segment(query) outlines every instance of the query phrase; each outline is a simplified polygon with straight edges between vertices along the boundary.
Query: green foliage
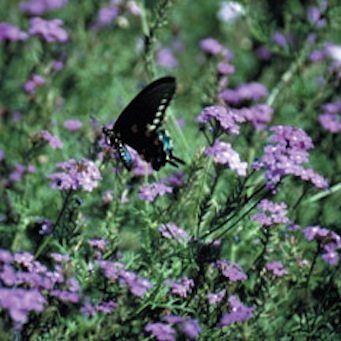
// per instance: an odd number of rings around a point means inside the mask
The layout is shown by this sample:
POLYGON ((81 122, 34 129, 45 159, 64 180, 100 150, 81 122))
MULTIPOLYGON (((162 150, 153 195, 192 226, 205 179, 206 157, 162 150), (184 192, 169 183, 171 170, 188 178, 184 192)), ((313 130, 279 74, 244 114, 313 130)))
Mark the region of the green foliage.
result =
MULTIPOLYGON (((336 340, 340 338, 340 261, 333 266, 321 258, 331 237, 308 240, 303 235, 304 228, 317 225, 341 235, 340 185, 341 173, 341 137, 323 128, 319 122, 325 104, 340 100, 340 68, 331 57, 314 63, 310 58, 312 52, 324 49, 329 42, 335 44, 340 51, 341 8, 337 1, 330 1, 325 9, 319 1, 238 1, 243 13, 235 19, 223 20, 217 15, 225 1, 137 1, 141 14, 136 16, 128 11, 128 1, 122 1, 119 15, 108 25, 98 26, 98 12, 110 2, 85 0, 80 2, 74 1, 40 15, 47 20, 60 18, 69 36, 67 43, 49 42, 30 33, 25 41, 0 40, 0 150, 5 154, 0 160, 0 249, 13 253, 28 251, 52 273, 60 266, 64 278, 50 289, 36 287, 31 283, 7 284, 5 261, 0 260, 0 293, 7 288, 37 289, 46 299, 43 311, 28 311, 28 321, 17 325, 0 295, 0 339, 45 340, 145 340, 154 338, 144 328, 150 323, 165 322, 164 318, 171 314, 198 321, 202 330, 196 337, 200 340, 271 340, 311 339, 336 340), (103 126, 114 121, 141 88, 150 81, 169 74, 177 78, 177 94, 168 111, 165 125, 173 138, 175 154, 185 160, 183 184, 172 187, 172 193, 160 196, 152 203, 139 198, 142 184, 166 181, 175 172, 169 164, 156 174, 139 176, 123 169, 120 161, 110 156, 110 148, 101 144, 103 126), (252 162, 260 159, 271 134, 270 127, 276 125, 295 126, 303 129, 312 139, 315 147, 310 154, 309 168, 329 179, 330 188, 321 190, 298 177, 284 177, 274 192, 265 187, 264 170, 252 170, 252 162), (251 120, 242 125, 239 135, 227 134, 217 122, 209 129, 200 129, 196 118, 205 106, 225 104, 218 92, 252 82, 263 83, 270 94, 261 100, 275 109, 266 128, 257 131, 251 120), (58 171, 55 163, 84 158, 93 161, 103 177, 91 191, 51 188, 48 176, 58 171), (216 164, 204 151, 216 138, 229 143, 248 164, 247 176, 241 176, 225 165, 216 164), (264 199, 286 203, 288 220, 301 226, 292 232, 284 221, 265 227, 251 217, 260 211, 255 207, 264 199), (248 318, 222 326, 223 316, 232 312, 233 304, 228 300, 233 294, 245 307, 254 307, 248 318), (205 53, 200 47, 200 40, 212 36, 233 53, 234 59, 205 53), (51 295, 52 289, 70 291, 68 279, 77 280, 80 298, 76 303, 51 295), (247 278, 235 280, 225 275, 217 261, 236 262, 247 278), (163 67, 158 61, 158 52, 163 48, 170 48, 178 63, 176 67, 163 67), (172 293, 171 284, 186 277, 195 283, 183 296, 172 293), (153 284, 140 295, 133 291, 124 275, 153 284), (42 137, 41 130, 47 130, 63 142, 63 149, 54 149, 42 137), (42 76, 46 82, 30 93, 22 87, 35 74, 42 76), (102 262, 120 263, 124 274, 116 277, 105 273, 102 262), (217 64, 222 61, 233 65, 236 71, 226 77, 227 84, 223 86, 224 77, 217 72, 217 64), (158 230, 165 224, 175 224, 188 234, 188 238, 180 238, 167 226, 168 238, 158 230), (321 28, 307 19, 307 11, 312 5, 320 9, 321 28), (265 267, 271 261, 280 261, 287 273, 281 277, 265 267), (207 294, 227 291, 220 304, 209 304, 207 294), (64 127, 64 120, 80 120, 83 127, 73 132, 64 127), (109 313, 102 312, 96 305, 114 300, 118 305, 109 313), (51 251, 70 256, 70 260, 59 263, 51 258, 51 251), (108 244, 101 249, 88 245, 91 239, 107 240, 108 244), (274 35, 279 32, 287 39, 283 45, 275 42, 274 35), (260 47, 268 49, 269 58, 261 58, 257 52, 260 47), (65 63, 61 71, 53 68, 54 60, 65 63), (25 169, 17 180, 13 180, 19 165, 25 169), (185 127, 179 128, 176 118, 185 120, 185 127), (96 127, 90 123, 92 116, 99 122, 96 127), (46 223, 52 231, 42 231, 46 223)), ((0 5, 0 21, 19 26, 24 33, 29 31, 31 16, 18 10, 19 1, 2 1, 0 5)), ((189 338, 181 324, 171 324, 179 340, 189 338)), ((16 273, 29 272, 28 267, 15 262, 11 265, 16 273)), ((257 100, 236 103, 235 109, 252 107, 257 100)))

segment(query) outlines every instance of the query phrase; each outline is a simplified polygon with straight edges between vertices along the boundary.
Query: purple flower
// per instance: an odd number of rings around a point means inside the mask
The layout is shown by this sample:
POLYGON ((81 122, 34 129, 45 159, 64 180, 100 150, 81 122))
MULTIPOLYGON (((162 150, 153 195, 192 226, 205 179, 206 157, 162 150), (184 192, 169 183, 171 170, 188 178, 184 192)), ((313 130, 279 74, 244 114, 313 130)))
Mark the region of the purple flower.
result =
POLYGON ((57 163, 56 166, 64 170, 64 172, 52 173, 48 177, 51 181, 51 188, 58 188, 62 190, 77 190, 82 188, 86 191, 91 192, 98 185, 98 181, 102 178, 99 170, 95 163, 89 160, 85 159, 78 161, 72 159, 66 162, 57 163))
POLYGON ((208 54, 215 55, 222 53, 224 50, 224 46, 221 45, 216 39, 212 38, 207 38, 200 41, 200 48, 205 52, 208 54))
POLYGON ((200 326, 198 321, 193 319, 187 319, 180 324, 180 328, 183 333, 191 340, 196 340, 201 332, 202 332, 202 330, 200 326))
POLYGON ((29 33, 33 35, 39 36, 47 42, 56 42, 65 43, 68 39, 68 34, 61 26, 63 25, 63 21, 59 19, 54 19, 49 21, 41 18, 35 17, 30 20, 30 26, 29 33))
POLYGON ((102 312, 109 315, 110 314, 118 307, 118 303, 114 301, 107 301, 109 302, 104 302, 98 303, 95 307, 96 310, 100 312, 102 312))
POLYGON ((120 10, 118 6, 119 2, 115 1, 111 1, 111 3, 108 7, 104 7, 100 9, 97 20, 97 27, 101 27, 110 25, 113 21, 113 20, 117 18, 120 12, 120 10))
POLYGON ((50 296, 58 298, 59 300, 71 303, 78 303, 80 300, 80 294, 76 292, 72 292, 63 290, 57 290, 59 289, 50 291, 50 296))
POLYGON ((323 128, 334 134, 340 133, 341 129, 340 117, 336 114, 326 113, 325 114, 321 114, 318 119, 323 128))
POLYGON ((136 2, 137 1, 129 0, 127 4, 127 8, 130 13, 135 16, 141 16, 142 12, 141 9, 136 2))
POLYGON ((263 226, 271 226, 275 224, 288 224, 290 221, 287 216, 287 205, 284 203, 276 203, 271 201, 267 199, 263 199, 257 206, 257 209, 261 210, 265 213, 259 213, 251 217, 251 220, 257 221, 259 223, 263 226))
POLYGON ((284 34, 278 31, 274 33, 272 37, 272 41, 278 46, 280 47, 284 47, 287 43, 287 40, 284 34))
MULTIPOLYGON (((259 99, 266 98, 268 95, 268 90, 263 84, 255 82, 250 83, 240 84, 235 90, 234 97, 236 97, 237 98, 232 98, 232 100, 231 104, 233 104, 243 101, 253 101, 251 100, 258 101, 259 99)), ((224 95, 225 94, 224 90, 220 95, 221 98, 228 102, 229 102, 229 97, 224 95)))
POLYGON ((245 176, 248 166, 246 162, 241 162, 239 155, 236 151, 233 150, 231 144, 223 142, 216 140, 212 147, 207 147, 205 151, 205 155, 209 155, 214 157, 214 162, 219 164, 228 165, 230 169, 235 171, 239 176, 245 176))
POLYGON ((175 68, 178 64, 178 62, 171 49, 169 48, 164 48, 160 50, 159 50, 156 57, 156 63, 166 68, 175 68))
POLYGON ((152 334, 156 339, 156 340, 163 341, 176 341, 175 335, 175 331, 172 327, 167 324, 159 322, 157 323, 150 323, 145 326, 144 330, 148 333, 152 334))
POLYGON ((271 59, 272 55, 272 53, 267 47, 263 45, 264 46, 260 46, 256 51, 257 56, 259 60, 263 61, 267 61, 271 59))
POLYGON ((89 239, 88 242, 90 246, 102 252, 104 252, 106 248, 109 244, 109 241, 108 241, 104 239, 89 239))
POLYGON ((225 75, 231 74, 235 72, 235 66, 227 62, 219 62, 217 65, 217 69, 220 74, 225 75))
POLYGON ((192 291, 192 289, 194 286, 194 282, 193 280, 188 278, 189 277, 181 277, 183 278, 179 281, 173 281, 170 286, 170 291, 172 295, 179 296, 184 298, 188 296, 192 291))
POLYGON ((283 264, 279 261, 273 261, 271 262, 267 262, 264 268, 274 276, 277 277, 282 277, 288 274, 288 271, 285 269, 283 264))
POLYGON ((124 269, 124 265, 122 263, 118 262, 107 261, 97 260, 96 262, 103 271, 106 278, 107 278, 114 281, 119 279, 119 277, 122 269, 123 270, 124 269))
POLYGON ((10 289, 0 288, 0 305, 3 309, 8 311, 12 320, 20 325, 25 324, 28 320, 28 315, 30 311, 43 312, 44 306, 47 302, 43 295, 37 290, 29 290, 18 288, 10 289))
POLYGON ((89 303, 88 302, 84 303, 80 310, 81 313, 87 318, 91 318, 95 316, 95 310, 93 306, 89 303))
POLYGON ((0 41, 22 41, 27 40, 28 35, 25 32, 21 31, 19 27, 13 25, 8 23, 3 22, 1 23, 0 24, 0 41))
POLYGON ((254 167, 261 169, 266 169, 265 177, 266 179, 266 184, 269 189, 275 190, 277 185, 285 175, 294 175, 299 177, 305 181, 310 181, 318 188, 328 188, 328 181, 311 169, 305 169, 301 164, 309 161, 309 157, 308 150, 314 147, 311 139, 302 129, 288 126, 275 126, 270 129, 274 132, 270 139, 271 143, 264 147, 264 154, 260 162, 255 162, 254 167))
POLYGON ((0 249, 0 262, 7 263, 11 263, 13 262, 13 258, 12 254, 8 251, 3 249, 0 249))
POLYGON ((63 69, 64 67, 64 62, 56 60, 52 62, 51 61, 51 66, 54 71, 59 71, 63 69))
POLYGON ((187 241, 189 240, 189 236, 186 231, 185 231, 174 224, 163 224, 159 229, 159 231, 164 238, 169 239, 182 240, 187 241))
POLYGON ((324 246, 325 253, 322 255, 322 259, 328 264, 331 266, 336 266, 338 262, 339 256, 337 252, 335 251, 336 247, 336 245, 332 243, 331 243, 324 246))
POLYGON ((234 109, 233 108, 234 112, 238 112, 245 117, 246 121, 248 121, 252 123, 256 130, 264 130, 267 124, 267 123, 271 122, 273 110, 271 107, 265 104, 256 104, 256 105, 249 108, 234 109))
POLYGON ((228 326, 234 323, 238 322, 242 322, 252 317, 252 314, 255 308, 253 307, 248 307, 242 304, 235 296, 231 295, 228 300, 229 300, 230 306, 230 312, 224 314, 220 322, 220 327, 228 326))
POLYGON ((42 130, 41 133, 41 138, 46 141, 48 142, 51 147, 51 148, 56 149, 63 149, 64 146, 61 140, 57 137, 53 135, 49 132, 45 130, 42 130))
POLYGON ((319 62, 325 59, 326 59, 326 52, 323 50, 315 50, 310 54, 309 59, 313 62, 319 62))
POLYGON ((59 263, 68 262, 70 261, 70 257, 68 255, 64 255, 59 253, 51 253, 50 256, 52 259, 59 263))
POLYGON ((166 178, 165 179, 165 184, 166 182, 169 186, 176 187, 180 187, 184 185, 185 184, 182 178, 185 177, 185 173, 184 173, 180 171, 175 171, 170 177, 166 178))
POLYGON ((140 188, 139 194, 139 198, 148 202, 153 202, 158 196, 162 196, 168 193, 172 193, 172 188, 162 183, 152 183, 150 184, 143 184, 140 188))
POLYGON ((209 123, 212 127, 212 120, 216 121, 222 128, 226 133, 238 135, 240 130, 239 123, 245 122, 245 118, 237 111, 231 110, 224 106, 213 106, 205 107, 201 112, 196 118, 196 121, 204 124, 209 123))
POLYGON ((321 16, 320 10, 315 6, 309 6, 307 12, 307 16, 308 20, 312 23, 314 23, 318 22, 321 16))
POLYGON ((153 286, 151 282, 146 279, 142 278, 140 278, 133 272, 122 270, 120 273, 120 279, 123 279, 128 286, 131 293, 136 296, 138 297, 142 297, 146 294, 147 290, 152 288, 153 286))
POLYGON ((14 268, 11 266, 6 264, 2 266, 0 273, 0 279, 4 285, 8 286, 12 286, 16 284, 17 280, 17 275, 14 268))
POLYGON ((81 121, 76 119, 77 120, 73 120, 69 119, 70 120, 65 120, 63 126, 67 129, 71 131, 75 131, 80 129, 83 125, 81 121))
POLYGON ((27 13, 31 15, 39 15, 43 14, 48 11, 60 8, 64 6, 67 2, 67 0, 29 0, 28 2, 24 2, 20 3, 19 8, 22 11, 27 13))
POLYGON ((226 292, 225 288, 217 293, 208 293, 207 295, 208 303, 211 304, 220 304, 223 298, 225 297, 226 292))
POLYGON ((28 93, 30 94, 34 94, 35 93, 35 89, 40 87, 41 85, 45 83, 45 81, 43 77, 39 75, 35 74, 33 74, 31 79, 25 82, 23 86, 24 90, 28 93))
POLYGON ((233 282, 241 281, 245 281, 247 279, 247 275, 244 273, 242 269, 237 263, 224 260, 222 260, 215 262, 215 266, 221 271, 223 276, 229 279, 233 282))

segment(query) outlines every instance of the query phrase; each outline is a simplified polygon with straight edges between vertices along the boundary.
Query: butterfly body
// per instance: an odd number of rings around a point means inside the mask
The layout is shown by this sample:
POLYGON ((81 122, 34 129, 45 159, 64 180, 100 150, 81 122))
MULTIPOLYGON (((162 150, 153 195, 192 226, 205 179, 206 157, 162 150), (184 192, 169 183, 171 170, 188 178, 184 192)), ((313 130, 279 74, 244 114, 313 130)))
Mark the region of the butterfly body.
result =
POLYGON ((137 95, 123 111, 115 123, 112 129, 103 128, 107 144, 115 147, 125 167, 130 170, 132 167, 132 158, 124 144, 128 145, 137 151, 141 157, 152 165, 153 169, 158 170, 168 162, 177 168, 178 163, 185 163, 181 160, 173 155, 173 149, 170 136, 162 127, 165 116, 165 112, 175 92, 176 85, 174 77, 165 77, 152 82, 137 95))

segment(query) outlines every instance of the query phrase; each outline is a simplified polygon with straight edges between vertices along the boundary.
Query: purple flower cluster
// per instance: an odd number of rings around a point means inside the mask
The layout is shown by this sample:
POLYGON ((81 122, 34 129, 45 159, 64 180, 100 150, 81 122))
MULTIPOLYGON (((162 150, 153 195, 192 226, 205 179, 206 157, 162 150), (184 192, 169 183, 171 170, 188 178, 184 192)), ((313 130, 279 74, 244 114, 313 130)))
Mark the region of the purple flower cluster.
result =
POLYGON ((35 74, 33 74, 31 79, 25 82, 23 86, 24 91, 30 94, 34 94, 35 93, 35 89, 38 88, 45 83, 45 81, 43 77, 39 75, 35 74))
POLYGON ((220 260, 216 262, 215 261, 214 266, 220 270, 223 276, 227 278, 231 281, 234 282, 241 281, 245 281, 247 278, 247 276, 242 269, 237 263, 224 260, 220 260))
POLYGON ((63 21, 59 19, 54 19, 49 21, 38 17, 30 19, 30 24, 29 33, 40 37, 44 40, 49 43, 53 42, 57 42, 64 43, 68 41, 68 34, 61 26, 63 25, 63 21))
POLYGON ((108 241, 104 239, 89 239, 88 242, 89 245, 95 249, 96 249, 101 252, 104 252, 109 244, 110 244, 109 241, 108 241))
POLYGON ((217 122, 219 125, 226 133, 238 135, 240 131, 239 123, 245 122, 245 118, 240 112, 232 110, 224 106, 217 105, 213 106, 205 107, 201 112, 196 118, 196 121, 205 124, 209 124, 214 130, 214 126, 213 122, 217 122))
POLYGON ((232 105, 235 104, 239 104, 246 101, 257 101, 266 98, 268 95, 268 90, 263 84, 254 82, 252 83, 240 84, 235 90, 227 89, 222 91, 219 95, 225 102, 232 105))
POLYGON ((31 165, 27 166, 24 166, 20 164, 16 164, 14 170, 9 174, 8 179, 2 179, 2 180, 4 183, 4 185, 8 185, 11 183, 15 182, 19 182, 22 178, 24 176, 35 172, 35 167, 31 165))
POLYGON ((252 317, 252 314, 255 309, 254 307, 248 307, 242 304, 235 296, 231 295, 228 300, 230 305, 230 312, 224 314, 221 319, 220 324, 221 327, 228 326, 234 323, 238 322, 242 322, 252 317))
POLYGON ((148 202, 154 202, 157 197, 160 196, 166 195, 168 193, 172 193, 172 188, 162 183, 161 183, 153 182, 155 183, 148 184, 144 184, 140 187, 139 194, 139 198, 148 202))
POLYGON ((341 250, 341 237, 335 232, 319 226, 312 226, 304 228, 303 232, 305 239, 310 241, 314 239, 320 241, 322 247, 324 251, 322 258, 325 262, 332 266, 336 266, 338 262, 339 256, 338 252, 336 250, 341 250))
POLYGON ((76 279, 67 276, 62 267, 62 263, 66 264, 70 261, 68 256, 55 253, 50 255, 57 263, 52 270, 48 270, 46 266, 35 260, 33 254, 26 252, 21 252, 12 254, 6 250, 0 250, 0 305, 4 310, 8 311, 12 320, 20 327, 28 321, 28 315, 31 311, 42 312, 47 302, 47 298, 57 297, 59 299, 72 303, 78 302, 80 297, 80 287, 76 279), (74 299, 78 296, 78 300, 74 299))
POLYGON ((231 59, 232 57, 232 53, 218 41, 216 39, 208 37, 200 41, 199 45, 200 47, 206 54, 215 56, 216 55, 220 54, 224 56, 225 56, 226 59, 231 59))
POLYGON ((64 170, 64 172, 52 173, 48 177, 51 181, 51 188, 57 188, 63 190, 77 190, 82 188, 86 191, 91 192, 98 185, 98 181, 102 178, 99 170, 95 163, 89 160, 85 159, 78 161, 72 159, 65 162, 57 163, 55 166, 64 170))
POLYGON ((119 262, 105 261, 101 260, 97 260, 96 262, 104 273, 105 277, 113 281, 116 281, 120 283, 123 283, 128 286, 129 290, 131 294, 138 297, 142 297, 146 294, 147 290, 151 289, 153 286, 151 282, 144 278, 140 278, 136 273, 130 271, 126 271, 123 264, 119 262))
POLYGON ((322 106, 324 113, 320 115, 319 116, 319 121, 323 128, 334 134, 340 133, 341 129, 340 115, 341 111, 341 98, 336 101, 331 103, 328 103, 322 106))
MULTIPOLYGON (((193 280, 188 278, 189 277, 182 277, 180 281, 174 281, 171 283, 170 284, 170 292, 172 295, 179 296, 184 298, 188 296, 192 291, 192 289, 194 286, 195 285, 193 280)), ((167 285, 169 282, 169 280, 167 280, 166 283, 167 285)))
POLYGON ((283 264, 279 261, 274 261, 270 262, 267 262, 265 266, 265 270, 270 273, 275 277, 282 277, 288 274, 288 271, 285 269, 283 264))
POLYGON ((238 113, 245 118, 246 121, 251 122, 256 130, 264 130, 269 122, 271 122, 272 118, 273 109, 269 106, 265 104, 256 104, 256 105, 249 107, 250 108, 245 107, 238 109, 231 109, 236 113, 238 113))
POLYGON ((3 22, 1 23, 0 24, 0 41, 22 41, 27 40, 28 36, 25 32, 21 31, 20 28, 14 25, 7 23, 3 22))
POLYGON ((41 15, 49 11, 63 7, 67 2, 67 0, 28 0, 30 1, 20 3, 19 8, 22 11, 31 15, 41 15))
POLYGON ((288 175, 292 175, 300 177, 303 181, 309 181, 318 188, 328 188, 328 181, 313 170, 304 168, 301 164, 309 161, 309 155, 308 150, 314 147, 311 138, 300 128, 288 126, 275 126, 270 129, 273 133, 270 140, 270 143, 264 147, 264 154, 260 162, 254 162, 254 169, 265 169, 266 171, 265 175, 267 188, 274 190, 276 189, 276 185, 280 182, 282 178, 288 175))
POLYGON ((228 165, 230 169, 234 170, 239 176, 245 176, 248 167, 247 162, 241 162, 239 155, 236 151, 233 150, 231 144, 223 142, 216 140, 212 147, 207 147, 205 151, 205 155, 209 155, 214 157, 214 162, 219 164, 228 165))
POLYGON ((169 239, 180 240, 187 241, 191 238, 190 237, 187 233, 187 232, 182 229, 174 224, 163 224, 159 229, 159 231, 164 238, 169 239))
POLYGON ((268 227, 277 224, 288 224, 291 222, 287 216, 287 205, 284 203, 276 203, 271 201, 267 199, 263 199, 257 206, 257 210, 258 209, 264 212, 262 213, 258 213, 251 217, 251 221, 252 220, 256 221, 263 226, 268 227))
POLYGON ((63 149, 64 146, 61 140, 57 137, 53 135, 49 132, 45 130, 42 130, 41 133, 41 138, 46 141, 48 142, 51 147, 51 148, 56 149, 63 149))

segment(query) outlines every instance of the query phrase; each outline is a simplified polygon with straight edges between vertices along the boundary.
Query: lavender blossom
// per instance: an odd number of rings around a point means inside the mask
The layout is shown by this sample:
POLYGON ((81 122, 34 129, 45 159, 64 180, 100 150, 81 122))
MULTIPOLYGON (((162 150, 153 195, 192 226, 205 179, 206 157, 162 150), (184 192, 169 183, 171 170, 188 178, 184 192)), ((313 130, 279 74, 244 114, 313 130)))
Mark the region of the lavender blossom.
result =
POLYGON ((45 81, 43 77, 39 75, 35 74, 33 74, 31 79, 25 82, 23 86, 24 91, 30 94, 34 94, 35 93, 35 89, 38 88, 45 83, 45 81))
POLYGON ((235 72, 235 66, 227 62, 219 62, 217 65, 217 69, 220 74, 222 75, 226 75, 231 74, 235 72))
POLYGON ((275 133, 271 137, 271 143, 264 147, 264 154, 261 161, 254 163, 254 167, 260 169, 266 169, 265 178, 266 176, 266 184, 269 189, 275 190, 276 186, 284 176, 290 175, 294 175, 299 177, 303 180, 312 182, 317 188, 328 188, 328 181, 311 169, 305 169, 301 164, 309 161, 309 157, 308 150, 314 147, 311 139, 302 129, 288 126, 275 126, 270 129, 275 133))
POLYGON ((79 120, 74 120, 68 119, 70 120, 65 120, 63 124, 64 128, 65 128, 71 131, 75 131, 80 129, 83 125, 83 123, 79 120))
POLYGON ((220 260, 214 263, 215 267, 219 269, 224 277, 228 278, 229 279, 233 282, 241 281, 245 281, 247 279, 247 275, 244 273, 242 269, 237 263, 224 260, 220 260))
POLYGON ((130 13, 135 16, 138 17, 142 15, 142 11, 138 4, 133 0, 129 0, 127 4, 127 8, 129 12, 130 13))
POLYGON ((102 178, 99 170, 95 163, 89 160, 85 159, 78 161, 72 159, 65 162, 57 163, 56 166, 64 170, 64 172, 52 173, 48 177, 51 181, 51 188, 58 188, 62 190, 78 190, 82 188, 84 190, 90 192, 98 185, 98 181, 102 178))
POLYGON ((28 315, 30 311, 43 312, 44 306, 47 302, 43 295, 39 291, 35 290, 29 290, 18 288, 10 289, 0 288, 0 305, 3 309, 8 311, 13 321, 22 325, 28 322, 28 315))
POLYGON ((287 40, 284 34, 278 31, 273 34, 272 39, 273 43, 280 47, 284 47, 287 43, 287 40))
POLYGON ((257 206, 257 209, 262 210, 264 213, 258 213, 251 217, 251 220, 257 221, 259 223, 263 226, 267 226, 267 227, 271 226, 275 224, 288 224, 291 222, 287 216, 287 205, 284 203, 276 203, 271 201, 267 199, 263 199, 257 206))
POLYGON ((29 32, 31 35, 35 35, 40 37, 44 40, 49 43, 53 42, 57 42, 64 43, 68 41, 68 34, 61 26, 63 25, 63 21, 59 19, 54 19, 49 21, 41 18, 35 17, 30 20, 30 27, 29 32))
POLYGON ((219 164, 228 165, 230 169, 235 171, 239 176, 246 176, 246 172, 248 166, 246 162, 241 162, 239 155, 236 151, 233 150, 231 144, 223 142, 216 140, 212 147, 207 147, 205 151, 205 155, 209 155, 214 157, 214 162, 219 164))
POLYGON ((0 249, 0 262, 5 263, 11 263, 13 262, 13 258, 12 254, 8 251, 4 249, 0 249))
POLYGON ((162 48, 164 49, 159 50, 156 57, 156 63, 159 65, 169 69, 175 68, 178 64, 178 62, 171 49, 167 48, 162 48))
POLYGON ((95 305, 95 309, 99 312, 102 312, 108 315, 112 313, 118 306, 118 303, 114 301, 109 301, 107 302, 102 302, 95 305))
POLYGON ((288 274, 288 271, 285 269, 283 264, 279 261, 274 261, 270 262, 267 262, 265 266, 265 269, 274 276, 277 277, 282 277, 288 274))
POLYGON ((231 110, 224 106, 213 106, 205 107, 201 112, 196 118, 196 121, 205 124, 210 123, 212 126, 211 120, 217 121, 224 131, 228 134, 233 134, 238 135, 240 130, 239 123, 245 122, 245 118, 237 111, 231 110))
POLYGON ((208 293, 207 295, 208 303, 211 305, 216 304, 219 305, 225 296, 226 292, 225 288, 217 293, 208 293))
POLYGON ((49 132, 45 130, 42 130, 41 133, 41 138, 46 141, 48 142, 51 147, 51 148, 56 149, 63 149, 64 146, 61 140, 57 137, 53 135, 49 132))
POLYGON ((256 130, 264 130, 269 122, 271 122, 273 110, 271 107, 265 104, 257 104, 257 105, 247 108, 233 109, 234 113, 238 112, 245 117, 246 121, 247 121, 251 122, 256 130))
POLYGON ((224 50, 224 46, 219 43, 216 39, 212 38, 207 38, 200 41, 200 48, 205 52, 208 54, 213 55, 217 55, 223 52, 224 50))
POLYGON ((252 314, 255 309, 254 307, 248 307, 242 304, 235 296, 231 295, 228 300, 230 304, 230 312, 224 314, 220 322, 220 327, 228 326, 234 323, 238 322, 242 322, 252 317, 252 314))
POLYGON ((188 241, 190 238, 186 231, 185 231, 174 224, 163 224, 159 229, 159 231, 164 238, 168 239, 172 239, 179 240, 188 241))
POLYGON ((338 263, 339 258, 339 254, 336 251, 336 245, 333 243, 331 243, 326 245, 325 244, 324 249, 325 253, 322 256, 323 261, 324 261, 331 266, 336 266, 338 263))
POLYGON ((18 8, 22 11, 31 15, 41 15, 49 11, 61 8, 62 7, 67 3, 67 0, 28 0, 30 1, 20 3, 18 8))
POLYGON ((319 115, 319 121, 320 123, 325 129, 334 134, 339 133, 341 130, 340 114, 341 112, 341 101, 340 99, 336 101, 331 103, 328 103, 322 106, 325 112, 323 114, 319 115))
POLYGON ((21 31, 20 28, 14 25, 8 23, 2 22, 0 22, 0 41, 22 41, 27 40, 28 36, 25 32, 21 31))
POLYGON ((161 183, 152 183, 150 184, 143 184, 140 188, 139 194, 139 198, 148 202, 153 202, 158 196, 162 196, 168 193, 172 193, 172 188, 161 183))
POLYGON ((150 323, 145 326, 144 330, 148 333, 152 334, 156 339, 156 340, 163 341, 176 341, 175 335, 176 331, 170 326, 169 325, 164 323, 159 322, 157 323, 150 323))
POLYGON ((118 16, 120 14, 119 1, 111 1, 110 5, 106 7, 101 8, 98 15, 96 26, 100 28, 101 27, 110 25, 118 16))
POLYGON ((100 252, 104 252, 108 245, 109 245, 109 241, 108 241, 104 239, 89 239, 88 242, 89 245, 95 249, 99 250, 100 252))
POLYGON ((56 289, 57 290, 51 290, 49 294, 50 294, 51 297, 55 297, 60 300, 62 301, 76 304, 76 303, 80 302, 81 297, 79 293, 56 289))
POLYGON ((122 270, 120 273, 120 279, 124 280, 127 285, 128 285, 130 292, 134 295, 138 297, 142 297, 146 294, 147 290, 152 288, 153 286, 151 282, 146 279, 142 278, 140 278, 133 272, 122 270))
POLYGON ((193 280, 186 277, 182 277, 180 281, 173 281, 170 286, 170 291, 172 295, 179 296, 184 298, 188 296, 192 291, 192 289, 194 286, 194 282, 193 280))

